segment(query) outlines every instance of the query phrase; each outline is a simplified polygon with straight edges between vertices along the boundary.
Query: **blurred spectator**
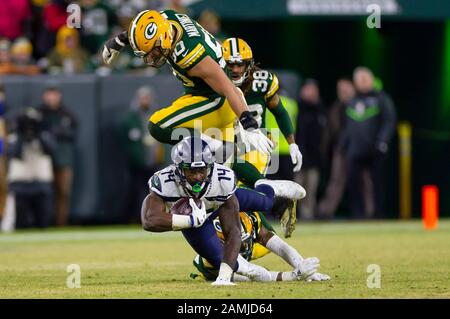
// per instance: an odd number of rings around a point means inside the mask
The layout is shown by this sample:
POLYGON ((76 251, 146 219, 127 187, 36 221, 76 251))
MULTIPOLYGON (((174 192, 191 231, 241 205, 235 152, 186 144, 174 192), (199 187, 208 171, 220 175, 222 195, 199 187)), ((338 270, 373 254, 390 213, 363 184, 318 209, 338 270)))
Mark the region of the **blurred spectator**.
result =
POLYGON ((73 1, 67 0, 51 0, 43 9, 41 15, 41 24, 37 36, 35 43, 35 50, 36 56, 41 57, 46 56, 49 51, 55 46, 56 42, 56 34, 60 28, 66 25, 68 15, 67 10, 67 6, 73 1))
POLYGON ((28 39, 24 38, 19 38, 11 45, 8 39, 0 39, 0 74, 15 74, 34 75, 40 73, 40 68, 33 64, 31 55, 32 51, 32 46, 28 39))
POLYGON ((0 38, 0 75, 5 74, 13 74, 15 69, 13 64, 10 50, 11 44, 9 40, 5 38, 0 38))
POLYGON ((140 222, 140 214, 141 204, 148 193, 148 180, 159 168, 163 160, 163 150, 162 145, 158 142, 148 133, 147 126, 150 115, 155 111, 154 104, 154 94, 152 89, 144 86, 138 89, 131 104, 130 110, 126 115, 122 123, 120 129, 123 143, 127 154, 130 177, 130 183, 128 201, 128 221, 135 222, 140 222))
POLYGON ((37 110, 33 108, 27 108, 23 113, 18 116, 17 120, 14 124, 13 132, 8 137, 8 144, 9 163, 8 174, 9 190, 14 194, 16 211, 16 228, 35 227, 45 228, 49 225, 52 209, 52 186, 53 178, 51 154, 54 146, 52 138, 50 134, 42 129, 42 114, 37 110))
MULTIPOLYGON (((123 73, 131 70, 144 68, 147 69, 143 59, 136 56, 130 46, 125 47, 120 54, 112 65, 107 67, 113 72, 116 73, 123 73)), ((117 9, 117 13, 119 24, 120 25, 113 29, 113 34, 116 35, 124 30, 128 29, 130 23, 135 16, 138 12, 130 1, 128 1, 117 9)), ((99 61, 99 66, 104 66, 103 61, 99 61)))
POLYGON ((171 2, 171 0, 105 0, 104 3, 114 10, 118 10, 122 6, 130 6, 134 8, 138 12, 145 10, 155 10, 160 11, 166 8, 167 4, 171 2))
POLYGON ((0 83, 0 221, 4 213, 5 206, 6 202, 7 191, 6 174, 6 161, 7 159, 5 154, 6 152, 6 143, 7 131, 5 118, 5 114, 7 109, 6 102, 6 97, 4 89, 0 83))
POLYGON ((322 165, 323 155, 323 134, 326 123, 326 118, 320 97, 318 83, 314 80, 308 79, 302 87, 300 91, 299 102, 298 100, 299 109, 297 121, 297 126, 296 139, 303 155, 303 165, 301 171, 294 174, 294 180, 303 186, 307 191, 307 196, 300 203, 300 215, 302 219, 312 219, 316 217, 316 209, 317 191, 320 179, 320 169, 322 165))
POLYGON ((221 43, 226 39, 229 37, 226 34, 222 32, 221 28, 221 24, 220 17, 213 11, 207 9, 203 11, 202 11, 197 21, 200 25, 212 35, 214 36, 216 40, 220 41, 221 43))
POLYGON ((63 26, 58 30, 56 45, 48 55, 46 62, 49 74, 57 74, 61 73, 66 74, 85 73, 89 68, 89 55, 79 44, 79 35, 76 29, 63 26))
POLYGON ((182 0, 169 0, 165 2, 168 2, 167 9, 170 9, 182 14, 189 14, 189 12, 187 8, 182 4, 182 0))
POLYGON ((44 91, 42 97, 42 103, 39 109, 42 114, 42 127, 52 135, 55 140, 55 147, 52 158, 54 171, 56 203, 56 225, 61 226, 66 225, 69 217, 70 202, 72 190, 72 186, 75 149, 75 142, 77 127, 77 122, 75 116, 62 104, 62 94, 57 85, 49 84, 44 91))
POLYGON ((32 18, 30 5, 28 0, 0 0, 0 38, 5 37, 12 41, 13 40, 19 37, 24 36, 31 38, 31 18, 32 18))
POLYGON ((318 217, 328 219, 333 218, 336 210, 341 200, 345 190, 347 172, 346 168, 344 155, 341 150, 337 147, 344 127, 346 118, 345 111, 347 105, 351 100, 355 94, 353 84, 349 79, 342 78, 337 81, 337 99, 331 107, 328 113, 327 138, 329 154, 331 155, 331 174, 325 192, 324 198, 319 202, 318 211, 318 217))
POLYGON ((99 50, 109 38, 113 26, 117 24, 117 18, 113 10, 109 6, 98 0, 81 0, 79 1, 82 11, 81 43, 83 47, 87 49, 90 54, 98 54, 99 50))
POLYGON ((34 6, 41 7, 45 6, 46 5, 50 2, 52 1, 50 0, 31 0, 31 2, 34 6))
POLYGON ((396 124, 396 113, 391 99, 383 91, 379 92, 374 90, 374 76, 368 68, 359 67, 354 70, 353 79, 356 91, 356 95, 346 108, 346 124, 340 144, 346 154, 348 169, 348 185, 350 193, 350 204, 353 217, 358 218, 369 217, 367 213, 367 202, 364 198, 362 188, 363 188, 362 175, 363 169, 367 169, 370 174, 372 188, 375 217, 379 218, 383 217, 383 204, 382 165, 388 151, 388 144, 394 132, 396 124))
POLYGON ((123 30, 127 30, 130 24, 130 23, 139 11, 129 3, 125 3, 118 8, 116 12, 117 12, 118 24, 118 28, 117 32, 121 32, 123 30))
POLYGON ((30 41, 26 38, 21 37, 16 39, 13 43, 11 47, 11 54, 12 60, 15 66, 17 74, 30 75, 35 75, 40 73, 40 69, 35 63, 32 56, 33 47, 30 41))

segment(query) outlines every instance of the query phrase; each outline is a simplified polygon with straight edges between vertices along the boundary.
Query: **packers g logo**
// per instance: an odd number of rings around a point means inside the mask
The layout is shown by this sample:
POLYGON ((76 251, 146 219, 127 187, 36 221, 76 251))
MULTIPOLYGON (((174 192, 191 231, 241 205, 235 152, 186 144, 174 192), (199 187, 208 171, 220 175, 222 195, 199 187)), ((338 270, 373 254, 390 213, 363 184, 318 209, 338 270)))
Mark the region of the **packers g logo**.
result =
POLYGON ((155 35, 157 31, 157 25, 153 22, 148 25, 147 26, 145 30, 144 35, 146 39, 151 40, 155 35))

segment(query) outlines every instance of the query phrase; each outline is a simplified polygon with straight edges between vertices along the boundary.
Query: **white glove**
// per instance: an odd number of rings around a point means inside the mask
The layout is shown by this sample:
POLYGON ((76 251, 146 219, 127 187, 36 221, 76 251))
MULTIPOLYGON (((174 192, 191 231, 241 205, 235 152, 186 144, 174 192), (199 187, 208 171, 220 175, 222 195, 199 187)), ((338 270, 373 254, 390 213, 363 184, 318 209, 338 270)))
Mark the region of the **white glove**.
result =
POLYGON ((231 283, 231 278, 233 271, 229 265, 223 262, 222 262, 220 266, 219 273, 218 277, 215 279, 217 280, 210 285, 217 286, 235 286, 236 284, 232 282, 231 283))
POLYGON ((293 172, 299 172, 302 166, 302 155, 297 144, 293 143, 291 144, 289 144, 289 151, 291 158, 293 164, 295 165, 293 169, 293 172))
POLYGON ((320 260, 316 257, 312 257, 304 259, 296 266, 297 278, 299 280, 305 280, 310 276, 315 273, 320 266, 320 260))
POLYGON ((197 228, 201 226, 202 226, 206 219, 206 214, 207 214, 205 206, 205 204, 202 200, 202 205, 200 209, 197 205, 196 205, 194 200, 190 197, 189 202, 189 203, 192 208, 192 212, 190 216, 191 220, 191 225, 193 228, 197 228))
POLYGON ((258 129, 255 129, 251 131, 245 130, 243 128, 241 124, 239 123, 240 130, 242 141, 243 143, 252 145, 253 146, 259 151, 267 155, 269 155, 272 153, 274 145, 272 141, 258 129))
POLYGON ((331 279, 331 277, 329 275, 323 274, 317 272, 306 278, 307 283, 308 282, 317 281, 327 281, 331 279))
POLYGON ((111 48, 106 47, 106 45, 105 44, 102 53, 103 60, 105 64, 110 65, 116 58, 120 53, 120 51, 115 50, 111 48))
POLYGON ((122 35, 119 35, 112 39, 108 40, 105 44, 103 48, 102 55, 103 60, 105 64, 110 65, 117 57, 120 53, 120 51, 124 48, 126 44, 121 40, 118 38, 122 35))

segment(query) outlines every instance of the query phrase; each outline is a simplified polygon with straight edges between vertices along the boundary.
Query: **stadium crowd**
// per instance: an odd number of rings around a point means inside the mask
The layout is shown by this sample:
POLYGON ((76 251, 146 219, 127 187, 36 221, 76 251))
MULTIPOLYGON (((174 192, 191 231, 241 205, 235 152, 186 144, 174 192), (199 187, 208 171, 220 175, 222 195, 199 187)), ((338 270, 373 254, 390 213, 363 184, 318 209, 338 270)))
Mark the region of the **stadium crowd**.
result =
MULTIPOLYGON (((305 187, 308 195, 299 205, 299 219, 334 219, 347 185, 350 197, 350 209, 354 218, 382 217, 382 164, 388 151, 389 142, 394 132, 396 119, 394 106, 387 94, 376 84, 375 77, 369 69, 361 67, 354 70, 352 78, 338 78, 336 86, 336 101, 328 108, 320 95, 320 79, 305 79, 296 97, 280 94, 296 129, 296 139, 304 156, 303 168, 297 173, 281 170, 277 177, 296 181, 305 187), (318 191, 322 182, 324 191, 318 191)), ((138 72, 151 75, 156 69, 146 67, 141 59, 134 56, 130 48, 123 51, 113 67, 104 67, 101 58, 101 49, 105 41, 127 27, 134 16, 143 9, 172 8, 179 12, 188 13, 178 0, 167 1, 151 0, 81 0, 77 1, 59 0, 1 0, 0 5, 0 81, 2 75, 19 74, 32 76, 43 73, 54 75, 61 74, 96 73, 103 76, 111 73, 138 72), (82 11, 81 28, 71 28, 66 25, 70 14, 66 9, 69 3, 79 4, 82 11)), ((42 93, 42 105, 27 109, 10 123, 5 123, 4 115, 7 111, 7 97, 0 86, 0 217, 5 209, 7 189, 14 191, 16 198, 16 227, 38 226, 45 227, 51 224, 64 225, 68 223, 74 161, 73 157, 77 120, 61 103, 61 93, 56 85, 48 85, 42 93), (27 218, 34 214, 36 218, 32 224, 27 218), (51 201, 56 194, 56 201, 51 201)), ((155 92, 149 87, 141 87, 130 105, 130 110, 118 128, 124 150, 129 156, 129 168, 135 187, 130 189, 128 221, 136 221, 140 210, 136 205, 141 202, 147 189, 146 180, 162 163, 161 149, 149 135, 144 124, 155 109, 153 102, 155 92)), ((219 16, 210 11, 205 11, 198 18, 199 23, 220 40, 227 38, 221 29, 219 16)), ((281 162, 290 154, 280 149, 281 162)))
MULTIPOLYGON (((136 72, 147 73, 156 71, 145 67, 141 59, 134 56, 131 50, 122 53, 120 58, 112 68, 105 68, 101 60, 101 48, 106 40, 127 28, 133 17, 142 10, 147 9, 160 10, 164 8, 171 8, 179 12, 188 13, 187 9, 181 5, 180 0, 80 0, 76 1, 62 0, 2 0, 0 4, 0 74, 16 74, 33 75, 42 73, 53 74, 74 74, 95 72, 101 75, 106 75, 111 73, 136 72), (80 14, 79 25, 77 25, 76 11, 71 12, 69 5, 78 5, 81 10, 80 14)), ((225 39, 225 35, 221 32, 220 19, 213 11, 205 10, 198 18, 199 22, 212 34, 219 39, 225 39)))

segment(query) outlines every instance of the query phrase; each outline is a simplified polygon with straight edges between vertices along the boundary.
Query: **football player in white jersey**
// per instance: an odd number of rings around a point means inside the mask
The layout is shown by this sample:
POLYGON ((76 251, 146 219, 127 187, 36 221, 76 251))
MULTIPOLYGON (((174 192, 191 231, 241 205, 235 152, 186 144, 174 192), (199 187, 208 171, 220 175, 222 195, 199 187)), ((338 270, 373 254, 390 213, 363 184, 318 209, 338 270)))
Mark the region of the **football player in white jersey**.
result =
MULTIPOLYGON (((155 173, 149 181, 151 193, 144 200, 142 208, 142 225, 145 230, 153 232, 160 232, 176 230, 181 230, 185 238, 194 250, 214 267, 220 271, 213 285, 234 285, 231 280, 233 272, 252 278, 258 281, 266 281, 265 277, 270 275, 265 268, 252 264, 239 255, 241 240, 239 210, 247 211, 254 210, 270 212, 275 196, 290 196, 301 197, 304 191, 302 187, 292 181, 269 181, 259 184, 255 190, 243 189, 236 189, 235 173, 228 167, 215 163, 211 150, 206 142, 198 137, 187 137, 173 147, 172 154, 173 164, 162 170, 155 173), (189 198, 192 209, 192 215, 170 214, 170 210, 180 198, 189 198), (218 215, 224 235, 223 245, 217 235, 212 221, 218 215), (193 197, 203 200, 200 208, 194 203, 193 197)), ((315 272, 319 263, 308 268, 308 274, 298 273, 300 278, 315 272)))

